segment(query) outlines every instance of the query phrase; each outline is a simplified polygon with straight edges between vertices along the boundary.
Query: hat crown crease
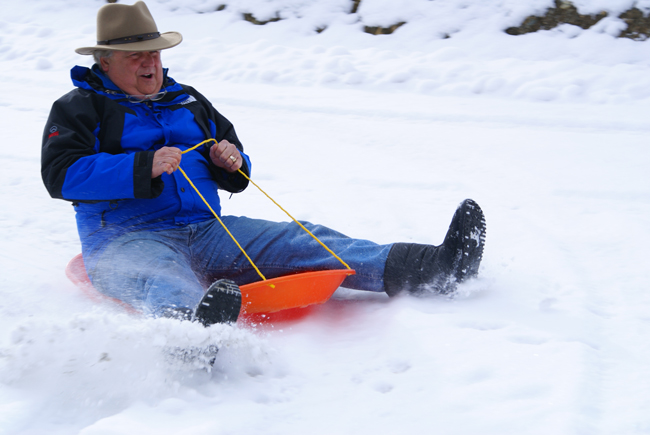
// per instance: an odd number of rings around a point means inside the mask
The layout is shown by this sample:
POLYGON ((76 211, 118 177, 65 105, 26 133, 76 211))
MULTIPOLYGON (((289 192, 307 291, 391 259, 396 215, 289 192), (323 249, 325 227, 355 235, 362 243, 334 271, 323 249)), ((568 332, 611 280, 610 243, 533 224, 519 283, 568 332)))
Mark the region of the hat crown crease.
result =
POLYGON ((158 32, 156 24, 145 3, 143 2, 138 2, 132 6, 116 4, 110 5, 113 7, 103 7, 97 17, 97 40, 101 41, 119 39, 131 36, 158 32))

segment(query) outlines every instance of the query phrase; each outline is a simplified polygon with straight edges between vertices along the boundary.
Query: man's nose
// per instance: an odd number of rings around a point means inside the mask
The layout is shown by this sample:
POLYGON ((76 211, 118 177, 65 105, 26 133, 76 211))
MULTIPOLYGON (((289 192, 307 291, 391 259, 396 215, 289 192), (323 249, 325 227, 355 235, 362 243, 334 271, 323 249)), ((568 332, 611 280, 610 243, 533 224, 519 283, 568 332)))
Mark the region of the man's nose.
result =
POLYGON ((142 58, 142 65, 145 66, 150 66, 154 64, 154 57, 152 53, 146 52, 142 58))

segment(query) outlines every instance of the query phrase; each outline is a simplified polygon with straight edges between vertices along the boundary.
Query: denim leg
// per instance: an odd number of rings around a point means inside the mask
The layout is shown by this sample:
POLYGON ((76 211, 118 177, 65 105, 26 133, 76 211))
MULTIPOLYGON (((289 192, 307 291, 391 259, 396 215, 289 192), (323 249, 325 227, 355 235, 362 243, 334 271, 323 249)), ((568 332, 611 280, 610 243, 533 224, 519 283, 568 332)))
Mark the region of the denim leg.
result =
MULTIPOLYGON (((264 275, 268 279, 298 272, 344 268, 344 266, 307 233, 294 222, 273 222, 242 217, 225 216, 221 219, 264 275)), ((255 270, 217 220, 213 219, 197 225, 191 243, 192 264, 198 274, 205 274, 208 280, 228 278, 241 285, 261 280, 255 270)), ((306 227, 354 270, 356 274, 346 278, 342 285, 348 288, 372 291, 383 291, 383 275, 386 259, 392 245, 379 245, 370 241, 351 238, 326 227, 303 222, 306 227)))
POLYGON ((188 228, 153 232, 143 231, 126 234, 111 242, 100 258, 95 268, 90 274, 94 286, 103 293, 127 303, 149 315, 159 316, 167 308, 181 307, 194 309, 204 294, 204 288, 192 270, 187 242, 190 232, 188 228))

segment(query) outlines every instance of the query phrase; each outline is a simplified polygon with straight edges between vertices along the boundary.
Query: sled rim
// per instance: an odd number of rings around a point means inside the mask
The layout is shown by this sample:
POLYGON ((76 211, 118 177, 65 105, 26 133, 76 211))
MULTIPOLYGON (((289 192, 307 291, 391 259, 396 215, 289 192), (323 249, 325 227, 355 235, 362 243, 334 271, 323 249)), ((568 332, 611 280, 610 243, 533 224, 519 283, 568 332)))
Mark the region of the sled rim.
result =
POLYGON ((82 254, 78 254, 69 261, 66 267, 65 273, 68 279, 75 285, 82 290, 85 296, 94 302, 99 303, 107 301, 114 303, 123 308, 129 313, 137 313, 138 311, 134 307, 127 303, 115 298, 113 298, 102 293, 95 288, 87 274, 83 260, 82 254))
POLYGON ((310 305, 321 304, 328 300, 348 276, 355 274, 353 269, 333 269, 317 271, 303 272, 252 283, 240 286, 240 290, 242 294, 242 314, 270 313, 289 309, 306 307, 310 305))
MULTIPOLYGON (((327 270, 303 272, 251 283, 239 287, 242 294, 242 302, 241 315, 272 313, 286 310, 303 308, 312 305, 325 303, 333 294, 347 277, 356 273, 351 269, 333 269, 327 270)), ((65 270, 66 275, 70 281, 82 290, 85 295, 95 302, 106 301, 106 300, 114 302, 130 311, 136 311, 133 307, 117 299, 105 295, 97 290, 92 284, 87 274, 81 253, 70 260, 65 270)))

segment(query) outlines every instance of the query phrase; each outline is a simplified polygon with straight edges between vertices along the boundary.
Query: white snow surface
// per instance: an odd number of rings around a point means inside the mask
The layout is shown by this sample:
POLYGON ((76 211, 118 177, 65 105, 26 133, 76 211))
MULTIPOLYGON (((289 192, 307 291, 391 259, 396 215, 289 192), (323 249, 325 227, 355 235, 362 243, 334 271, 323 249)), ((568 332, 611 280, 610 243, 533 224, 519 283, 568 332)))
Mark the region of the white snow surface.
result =
MULTIPOLYGON (((554 5, 551 0, 363 0, 356 15, 349 0, 148 0, 160 31, 178 30, 185 37, 181 46, 162 52, 171 76, 200 90, 233 122, 254 163, 253 179, 297 218, 325 224, 350 235, 383 243, 398 241, 440 244, 457 203, 470 196, 485 210, 488 232, 480 279, 462 286, 458 298, 389 298, 382 294, 339 289, 330 301, 300 320, 259 325, 201 327, 187 322, 144 319, 87 299, 63 274, 67 263, 80 249, 72 206, 49 197, 39 177, 41 134, 52 102, 72 88, 68 71, 76 64, 90 66, 91 58, 74 54, 76 47, 94 45, 96 12, 101 0, 2 0, 0 22, 1 229, 0 322, 0 434, 196 434, 650 434, 650 278, 648 258, 650 211, 650 43, 614 38, 626 24, 616 16, 635 4, 647 13, 650 1, 617 0, 575 1, 581 13, 608 12, 609 16, 587 31, 568 25, 528 35, 510 36, 502 31, 554 5), (212 345, 222 348, 212 371, 168 358, 166 349, 212 345), (406 21, 392 36, 364 34, 363 26, 388 26, 406 21), (258 27, 241 19, 241 13, 284 20, 258 27)), ((253 188, 223 201, 224 213, 277 220, 287 218, 253 188)))

